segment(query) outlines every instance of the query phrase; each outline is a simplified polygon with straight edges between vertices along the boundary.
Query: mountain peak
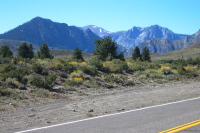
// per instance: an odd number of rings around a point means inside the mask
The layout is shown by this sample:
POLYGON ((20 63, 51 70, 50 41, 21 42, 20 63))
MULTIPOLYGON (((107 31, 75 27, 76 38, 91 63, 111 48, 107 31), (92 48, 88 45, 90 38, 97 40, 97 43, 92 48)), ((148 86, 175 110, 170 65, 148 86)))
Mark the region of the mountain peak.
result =
POLYGON ((93 33, 94 33, 101 37, 108 36, 108 34, 111 32, 109 32, 104 29, 100 27, 98 27, 94 25, 88 25, 81 28, 84 30, 90 29, 93 33))
POLYGON ((38 16, 30 20, 30 22, 33 21, 37 22, 40 21, 50 21, 53 22, 49 19, 46 19, 38 16))

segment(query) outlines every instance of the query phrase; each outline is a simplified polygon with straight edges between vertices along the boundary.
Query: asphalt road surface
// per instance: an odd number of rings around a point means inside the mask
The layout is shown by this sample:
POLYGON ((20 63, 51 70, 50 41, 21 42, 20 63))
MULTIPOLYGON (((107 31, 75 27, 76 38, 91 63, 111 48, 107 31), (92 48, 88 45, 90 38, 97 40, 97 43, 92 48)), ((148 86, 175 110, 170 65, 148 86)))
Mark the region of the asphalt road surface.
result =
MULTIPOLYGON (((187 123, 200 119, 200 97, 171 103, 149 107, 134 110, 103 116, 96 117, 62 124, 49 126, 50 127, 44 127, 18 132, 19 133, 156 133, 187 123)), ((200 125, 196 126, 191 128, 180 132, 196 133, 200 133, 200 125)))

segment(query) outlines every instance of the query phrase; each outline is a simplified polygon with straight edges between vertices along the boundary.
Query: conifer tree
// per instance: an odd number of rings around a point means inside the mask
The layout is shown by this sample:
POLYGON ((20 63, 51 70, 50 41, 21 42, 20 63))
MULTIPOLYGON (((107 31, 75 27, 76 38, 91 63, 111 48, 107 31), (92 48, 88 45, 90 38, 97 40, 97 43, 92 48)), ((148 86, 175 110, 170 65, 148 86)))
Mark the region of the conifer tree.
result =
POLYGON ((149 54, 149 50, 146 46, 144 49, 143 47, 142 54, 142 60, 145 61, 151 61, 150 52, 149 54))
POLYGON ((81 50, 77 48, 73 51, 73 54, 72 59, 80 61, 84 61, 82 54, 82 50, 81 50))
POLYGON ((41 59, 43 59, 48 58, 53 59, 53 57, 50 53, 50 51, 47 44, 45 43, 41 45, 40 48, 40 49, 37 53, 37 57, 41 59))
POLYGON ((105 61, 105 60, 109 60, 121 58, 123 57, 123 53, 122 53, 119 55, 117 55, 117 47, 118 49, 116 42, 112 41, 112 38, 110 37, 106 37, 102 39, 99 39, 95 40, 96 48, 93 52, 93 55, 97 56, 99 59, 105 61))
POLYGON ((9 57, 11 57, 13 54, 9 47, 10 46, 5 45, 3 46, 1 46, 0 51, 0 56, 4 58, 9 57))
POLYGON ((139 50, 138 46, 136 46, 133 53, 132 54, 132 59, 135 60, 141 60, 140 48, 139 50))
POLYGON ((21 44, 18 49, 18 56, 24 58, 31 58, 31 60, 34 56, 34 54, 32 44, 29 44, 29 45, 25 42, 21 44))
POLYGON ((34 57, 34 53, 32 44, 29 44, 29 53, 28 57, 32 59, 34 57))

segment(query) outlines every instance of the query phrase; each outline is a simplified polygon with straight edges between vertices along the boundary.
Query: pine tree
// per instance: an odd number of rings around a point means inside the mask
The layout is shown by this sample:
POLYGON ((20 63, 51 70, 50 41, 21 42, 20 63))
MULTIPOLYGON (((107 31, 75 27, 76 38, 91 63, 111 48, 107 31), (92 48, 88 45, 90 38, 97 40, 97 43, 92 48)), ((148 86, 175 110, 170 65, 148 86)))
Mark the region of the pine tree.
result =
POLYGON ((29 53, 28 57, 32 59, 34 57, 34 53, 32 44, 29 44, 29 53))
POLYGON ((72 59, 80 61, 84 61, 82 54, 82 50, 81 50, 77 48, 73 51, 73 54, 72 59))
POLYGON ((0 51, 0 56, 4 57, 2 58, 10 57, 14 54, 12 52, 9 47, 10 46, 5 45, 3 46, 1 46, 0 51))
POLYGON ((50 53, 48 46, 45 42, 44 45, 43 43, 40 47, 40 49, 37 53, 37 57, 41 59, 48 58, 53 59, 53 57, 50 53))
POLYGON ((32 44, 29 44, 29 45, 25 42, 21 44, 18 49, 18 56, 24 58, 31 58, 31 60, 34 56, 34 54, 32 44))
POLYGON ((140 48, 139 50, 138 46, 136 46, 132 55, 132 59, 135 60, 141 60, 140 48))
POLYGON ((149 51, 147 47, 145 47, 144 49, 143 47, 142 54, 142 60, 145 61, 151 61, 151 59, 149 51))
POLYGON ((117 47, 118 49, 116 42, 112 41, 112 38, 110 37, 106 37, 102 39, 99 39, 95 40, 96 48, 93 52, 93 55, 97 56, 99 59, 104 61, 106 60, 110 60, 115 59, 119 57, 121 58, 123 54, 121 53, 120 57, 118 54, 117 56, 117 47))

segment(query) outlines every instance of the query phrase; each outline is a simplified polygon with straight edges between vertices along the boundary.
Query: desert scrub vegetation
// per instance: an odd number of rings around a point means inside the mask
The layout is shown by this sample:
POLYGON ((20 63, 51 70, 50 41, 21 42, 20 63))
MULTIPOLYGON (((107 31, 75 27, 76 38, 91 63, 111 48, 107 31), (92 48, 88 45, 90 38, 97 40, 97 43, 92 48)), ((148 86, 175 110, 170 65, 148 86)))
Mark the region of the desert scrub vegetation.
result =
POLYGON ((39 59, 35 58, 31 59, 24 59, 20 57, 14 57, 6 58, 6 61, 1 61, 0 66, 0 97, 12 97, 15 99, 24 99, 23 95, 17 92, 17 90, 35 90, 29 92, 35 95, 33 96, 40 97, 50 97, 51 92, 57 91, 54 88, 57 86, 62 86, 62 91, 71 91, 73 87, 74 92, 78 92, 79 89, 84 88, 107 88, 132 86, 136 84, 144 83, 148 84, 149 81, 153 82, 154 81, 163 80, 168 81, 187 78, 195 78, 199 77, 200 71, 200 63, 199 59, 187 60, 181 60, 159 61, 155 62, 135 61, 132 60, 128 61, 123 61, 119 59, 115 59, 107 61, 98 61, 96 57, 92 56, 90 60, 86 61, 76 61, 68 59, 39 59))
MULTIPOLYGON (((68 94, 64 92, 81 94, 85 94, 84 89, 102 89, 125 88, 128 86, 138 85, 139 84, 144 85, 150 82, 159 82, 161 83, 174 80, 175 81, 183 79, 198 79, 200 72, 200 58, 183 60, 184 59, 172 60, 151 61, 147 50, 145 59, 139 54, 133 54, 138 56, 126 61, 123 57, 123 53, 119 54, 116 53, 117 45, 109 38, 104 38, 104 41, 97 40, 96 44, 98 48, 89 59, 85 60, 81 55, 82 53, 78 48, 73 54, 73 58, 69 59, 59 58, 53 59, 53 55, 50 55, 48 48, 46 44, 39 50, 42 50, 32 58, 20 56, 13 57, 10 53, 8 57, 0 56, 0 97, 7 97, 15 99, 24 99, 34 97, 38 97, 51 98, 51 94, 53 93, 68 94), (103 45, 100 43, 106 43, 106 39, 110 44, 103 45), (106 47, 107 45, 111 45, 111 47, 106 47), (105 53, 105 55, 100 55, 101 53, 105 53), (48 55, 44 55, 47 51, 48 55), (107 50, 103 50, 105 47, 107 50)), ((29 45, 29 51, 32 51, 31 45, 29 45)))

